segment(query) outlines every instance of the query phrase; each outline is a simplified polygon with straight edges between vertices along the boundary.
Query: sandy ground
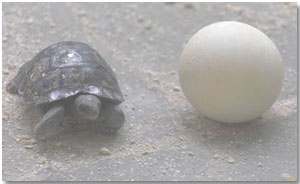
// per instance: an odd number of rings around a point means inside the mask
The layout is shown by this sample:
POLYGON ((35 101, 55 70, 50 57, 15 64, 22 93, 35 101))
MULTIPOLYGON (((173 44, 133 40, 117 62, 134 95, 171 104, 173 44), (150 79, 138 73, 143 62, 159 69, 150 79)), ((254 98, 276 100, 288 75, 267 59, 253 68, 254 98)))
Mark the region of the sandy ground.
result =
POLYGON ((243 181, 270 181, 297 180, 297 78, 297 26, 296 19, 297 11, 295 3, 172 3, 3 3, 3 69, 2 73, 3 117, 2 121, 3 131, 3 179, 10 181, 33 180, 95 181, 102 180, 158 180, 243 181), (229 125, 216 122, 201 116, 185 99, 178 82, 177 69, 181 52, 186 40, 198 30, 208 24, 223 20, 233 20, 245 22, 262 30, 273 40, 281 52, 285 68, 285 79, 283 89, 276 103, 260 118, 249 123, 229 125), (107 61, 118 76, 119 83, 126 100, 121 106, 126 114, 126 122, 123 128, 114 136, 100 134, 91 129, 65 132, 57 137, 42 143, 35 142, 32 138, 32 128, 42 115, 38 109, 24 104, 22 98, 8 94, 5 89, 6 84, 15 75, 22 64, 29 60, 39 51, 49 45, 64 40, 71 40, 85 42, 97 50, 107 61), (108 148, 109 155, 100 155, 100 148, 108 148))

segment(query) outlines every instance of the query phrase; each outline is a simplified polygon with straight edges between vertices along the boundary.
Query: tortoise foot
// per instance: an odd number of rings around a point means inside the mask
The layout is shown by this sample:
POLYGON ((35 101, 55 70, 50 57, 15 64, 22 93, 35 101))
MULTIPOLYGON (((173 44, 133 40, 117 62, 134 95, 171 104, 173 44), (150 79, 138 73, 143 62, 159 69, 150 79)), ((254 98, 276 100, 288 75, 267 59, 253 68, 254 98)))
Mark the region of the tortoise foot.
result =
POLYGON ((115 132, 122 127, 125 121, 125 115, 123 111, 117 106, 109 105, 103 109, 103 114, 105 119, 103 123, 103 131, 109 132, 111 133, 115 132))
POLYGON ((34 138, 39 141, 45 140, 46 139, 50 137, 55 135, 63 129, 62 126, 62 124, 64 120, 64 107, 60 105, 59 105, 52 107, 43 117, 39 123, 34 127, 33 132, 34 138))

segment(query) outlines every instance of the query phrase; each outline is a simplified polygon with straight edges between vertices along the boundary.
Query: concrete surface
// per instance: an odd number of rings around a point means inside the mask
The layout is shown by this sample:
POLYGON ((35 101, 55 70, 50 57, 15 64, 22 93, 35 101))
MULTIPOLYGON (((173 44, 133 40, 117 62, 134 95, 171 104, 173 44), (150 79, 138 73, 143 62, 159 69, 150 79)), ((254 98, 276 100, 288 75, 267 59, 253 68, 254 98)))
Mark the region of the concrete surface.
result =
POLYGON ((189 180, 212 181, 272 181, 297 180, 297 78, 297 22, 297 10, 296 3, 159 3, 3 3, 3 84, 3 179, 8 181, 35 180, 93 181, 104 180, 189 180), (276 103, 260 118, 249 123, 230 125, 219 123, 208 119, 199 114, 185 99, 178 82, 177 69, 181 52, 185 41, 198 30, 208 24, 224 20, 233 20, 245 22, 262 30, 273 40, 281 52, 285 67, 285 79, 283 89, 276 103), (15 75, 22 64, 32 58, 37 52, 51 44, 65 40, 82 41, 92 46, 105 58, 115 71, 126 100, 122 105, 127 119, 124 127, 115 136, 103 135, 88 128, 84 130, 69 130, 44 143, 36 143, 32 138, 32 128, 42 115, 37 108, 33 108, 24 104, 21 98, 8 94, 5 90, 6 83, 15 75), (101 155, 99 150, 104 147, 109 150, 109 155, 101 155))

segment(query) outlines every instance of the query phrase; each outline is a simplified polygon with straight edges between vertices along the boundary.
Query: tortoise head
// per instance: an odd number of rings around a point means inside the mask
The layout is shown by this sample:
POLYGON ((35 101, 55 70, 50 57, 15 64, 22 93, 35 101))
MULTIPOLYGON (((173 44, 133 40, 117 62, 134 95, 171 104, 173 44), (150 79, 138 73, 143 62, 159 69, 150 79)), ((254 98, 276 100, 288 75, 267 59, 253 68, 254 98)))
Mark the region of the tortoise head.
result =
POLYGON ((74 116, 82 120, 93 121, 97 120, 101 111, 101 102, 99 98, 93 95, 87 94, 81 94, 75 98, 73 108, 73 112, 74 116))

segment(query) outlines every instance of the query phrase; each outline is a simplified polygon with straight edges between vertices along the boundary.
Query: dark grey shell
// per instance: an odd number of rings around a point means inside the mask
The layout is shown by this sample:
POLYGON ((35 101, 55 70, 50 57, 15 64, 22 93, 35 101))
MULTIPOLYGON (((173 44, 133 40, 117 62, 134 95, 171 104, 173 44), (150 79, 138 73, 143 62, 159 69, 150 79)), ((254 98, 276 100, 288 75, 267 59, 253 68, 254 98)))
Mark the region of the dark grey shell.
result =
POLYGON ((115 75, 111 68, 97 52, 88 45, 78 42, 61 42, 56 44, 52 45, 38 53, 29 63, 26 68, 26 81, 19 93, 22 94, 26 102, 32 104, 39 104, 51 102, 64 99, 71 96, 81 93, 86 93, 93 94, 111 101, 113 103, 120 103, 124 100, 115 75))

